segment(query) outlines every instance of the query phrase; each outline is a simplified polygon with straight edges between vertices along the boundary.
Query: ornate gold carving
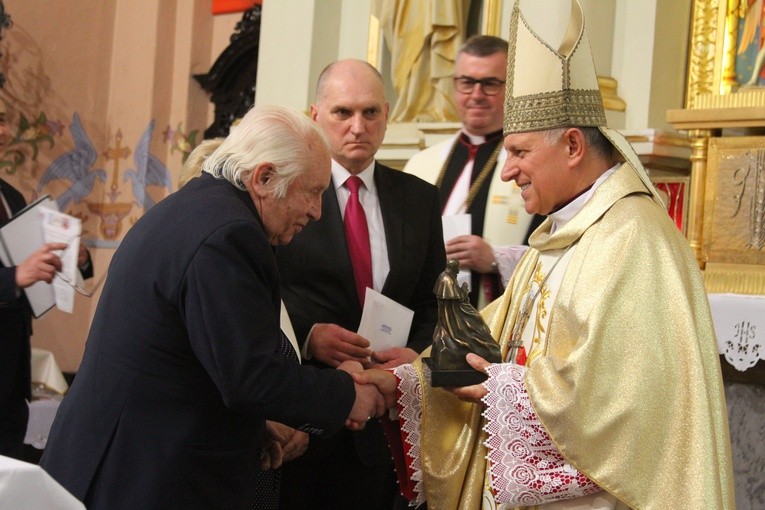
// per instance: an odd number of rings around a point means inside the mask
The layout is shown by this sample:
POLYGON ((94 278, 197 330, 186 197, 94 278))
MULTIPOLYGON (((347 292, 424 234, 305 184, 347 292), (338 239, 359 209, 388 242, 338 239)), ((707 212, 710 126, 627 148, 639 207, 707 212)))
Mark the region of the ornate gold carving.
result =
POLYGON ((736 79, 736 68, 735 70, 738 32, 739 8, 740 0, 727 0, 724 24, 723 35, 722 67, 721 82, 719 92, 722 94, 728 94, 738 87, 736 79))
POLYGON ((694 101, 694 109, 740 108, 765 106, 765 89, 761 88, 757 89, 752 88, 744 90, 739 89, 738 93, 721 95, 717 94, 702 94, 697 96, 694 101))
POLYGON ((765 267, 760 265, 736 264, 714 263, 708 263, 704 272, 704 281, 705 287, 708 293, 729 293, 758 295, 765 294, 765 267))
POLYGON ((753 248, 759 251, 765 244, 765 149, 747 150, 732 173, 732 203, 734 210, 729 216, 734 219, 740 215, 748 222, 748 240, 746 244, 747 248, 753 248))
POLYGON ((694 99, 701 94, 720 93, 715 85, 714 74, 717 40, 719 0, 694 0, 692 12, 690 50, 688 76, 687 82, 685 108, 694 108, 694 99))

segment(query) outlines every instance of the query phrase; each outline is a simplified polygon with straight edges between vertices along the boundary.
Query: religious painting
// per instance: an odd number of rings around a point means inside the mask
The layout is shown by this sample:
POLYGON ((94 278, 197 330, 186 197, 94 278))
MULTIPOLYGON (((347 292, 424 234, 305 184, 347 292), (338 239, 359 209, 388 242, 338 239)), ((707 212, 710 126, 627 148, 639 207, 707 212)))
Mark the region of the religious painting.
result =
POLYGON ((727 95, 742 89, 765 87, 765 14, 765 0, 694 0, 692 9, 690 50, 685 103, 685 108, 693 108, 699 96, 720 95, 727 95))
POLYGON ((725 137, 709 139, 709 146, 703 229, 702 256, 706 262, 734 264, 765 264, 765 137, 725 137))
POLYGON ((749 86, 765 84, 765 77, 763 76, 762 61, 765 56, 765 49, 763 49, 763 41, 765 37, 765 30, 763 30, 763 19, 765 15, 763 0, 740 0, 737 10, 738 19, 736 25, 736 40, 735 77, 738 84, 749 86))

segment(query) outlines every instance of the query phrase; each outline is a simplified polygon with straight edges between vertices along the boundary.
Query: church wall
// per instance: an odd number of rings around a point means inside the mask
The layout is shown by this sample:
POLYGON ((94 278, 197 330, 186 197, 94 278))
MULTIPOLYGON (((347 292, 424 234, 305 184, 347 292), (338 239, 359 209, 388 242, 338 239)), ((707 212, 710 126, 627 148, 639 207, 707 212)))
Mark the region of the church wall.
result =
MULTIPOLYGON (((26 160, 10 174, 5 166, 0 172, 30 200, 45 192, 57 198, 72 185, 64 179, 54 179, 38 190, 38 183, 55 159, 75 148, 71 127, 74 113, 79 115, 84 132, 98 155, 89 170, 104 170, 104 180, 96 180, 90 193, 63 209, 84 219, 84 242, 89 245, 96 265, 96 279, 106 270, 114 250, 126 231, 143 213, 143 207, 135 201, 130 181, 124 181, 125 171, 135 167, 133 155, 140 139, 154 120, 148 151, 167 169, 173 187, 151 186, 146 190, 150 199, 159 200, 173 189, 183 161, 178 138, 167 140, 164 135, 187 135, 198 129, 197 143, 213 117, 213 106, 190 75, 207 71, 226 46, 242 13, 212 16, 209 0, 49 0, 44 3, 21 0, 5 0, 4 4, 15 25, 2 33, 0 66, 9 79, 0 95, 12 126, 17 127, 22 115, 32 123, 43 112, 52 129, 50 140, 38 142, 36 159, 30 143, 17 143, 26 160), (125 204, 105 231, 103 212, 93 211, 106 205, 125 204), (117 149, 130 149, 131 155, 118 159, 104 157, 107 150, 117 154, 117 149)), ((691 0, 647 0, 656 14, 634 30, 627 30, 634 20, 625 0, 610 3, 604 12, 602 1, 583 0, 598 70, 619 80, 618 94, 628 103, 623 128, 664 127, 664 109, 681 106, 687 37, 684 27, 691 0), (650 100, 644 101, 645 90, 651 90, 650 100)), ((264 3, 256 103, 281 104, 307 111, 313 98, 315 82, 323 66, 338 58, 367 58, 372 0, 283 0, 264 3)), ((34 345, 53 351, 64 370, 75 371, 78 365, 99 294, 90 299, 78 295, 72 316, 53 309, 35 324, 34 345)), ((410 126, 391 126, 386 142, 404 143, 410 154, 423 142, 410 126)), ((511 2, 502 1, 500 32, 506 38, 511 2)))
MULTIPOLYGON (((179 129, 184 134, 204 130, 212 120, 212 109, 206 94, 190 76, 206 72, 227 44, 241 13, 212 16, 208 0, 49 0, 43 2, 24 0, 4 0, 5 9, 14 25, 2 32, 0 68, 8 79, 0 94, 13 133, 24 133, 0 153, 2 177, 20 190, 29 202, 46 192, 56 199, 72 188, 74 176, 52 179, 46 173, 56 159, 76 149, 72 129, 75 113, 79 118, 86 141, 96 153, 95 161, 79 170, 85 176, 102 169, 103 180, 96 176, 89 191, 65 204, 63 211, 83 219, 83 242, 90 247, 96 273, 91 285, 106 271, 116 246, 133 223, 142 215, 149 200, 156 202, 175 189, 184 154, 165 135, 179 129), (168 177, 171 186, 155 185, 135 188, 125 172, 140 168, 134 157, 144 134, 148 139, 148 150, 168 177), (24 160, 13 164, 17 154, 24 160)), ((77 294, 73 315, 53 309, 34 322, 33 346, 52 351, 63 371, 77 371, 87 334, 100 292, 90 299, 77 294)))

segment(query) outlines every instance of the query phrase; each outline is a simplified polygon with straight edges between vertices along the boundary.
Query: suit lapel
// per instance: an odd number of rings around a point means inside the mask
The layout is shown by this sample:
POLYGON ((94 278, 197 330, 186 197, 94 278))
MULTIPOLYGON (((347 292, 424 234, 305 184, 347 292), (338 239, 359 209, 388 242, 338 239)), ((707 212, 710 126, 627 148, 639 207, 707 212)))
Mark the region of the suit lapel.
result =
POLYGON ((389 287, 389 282, 395 282, 403 264, 404 229, 404 191, 403 186, 395 182, 391 173, 396 171, 376 163, 374 176, 377 189, 385 233, 390 269, 381 293, 388 295, 389 287))
POLYGON ((319 242, 316 246, 324 246, 332 255, 331 260, 336 262, 338 269, 338 276, 345 291, 360 308, 352 267, 348 250, 343 221, 337 198, 334 180, 322 196, 322 216, 318 224, 324 226, 321 230, 319 242))
POLYGON ((26 206, 26 204, 22 194, 17 190, 0 178, 0 188, 13 214, 15 214, 26 206))

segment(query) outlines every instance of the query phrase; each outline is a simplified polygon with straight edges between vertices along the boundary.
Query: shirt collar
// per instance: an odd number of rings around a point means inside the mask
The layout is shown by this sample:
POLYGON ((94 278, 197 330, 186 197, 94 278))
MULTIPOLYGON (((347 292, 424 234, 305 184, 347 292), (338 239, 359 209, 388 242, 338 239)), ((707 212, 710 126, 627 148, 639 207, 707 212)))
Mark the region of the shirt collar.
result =
POLYGON ((548 215, 552 222, 551 233, 562 227, 576 215, 584 206, 594 193, 599 186, 621 165, 617 164, 606 171, 598 177, 589 190, 582 194, 565 206, 557 211, 548 215))
POLYGON ((465 141, 473 145, 481 145, 487 142, 487 141, 491 141, 501 137, 502 133, 501 129, 497 131, 490 133, 486 136, 482 135, 473 135, 462 129, 460 134, 465 141))
MULTIPOLYGON (((331 169, 335 190, 343 186, 345 182, 351 175, 345 168, 332 158, 332 165, 331 169)), ((356 174, 363 182, 367 190, 371 191, 374 186, 374 171, 375 161, 373 160, 368 167, 358 174, 356 174)))

